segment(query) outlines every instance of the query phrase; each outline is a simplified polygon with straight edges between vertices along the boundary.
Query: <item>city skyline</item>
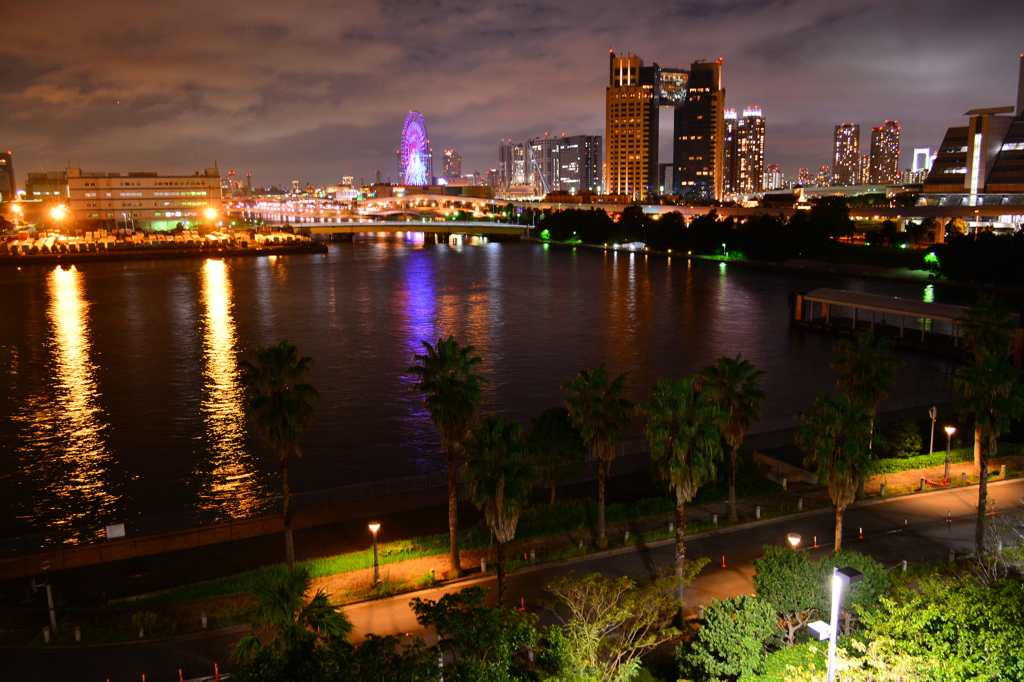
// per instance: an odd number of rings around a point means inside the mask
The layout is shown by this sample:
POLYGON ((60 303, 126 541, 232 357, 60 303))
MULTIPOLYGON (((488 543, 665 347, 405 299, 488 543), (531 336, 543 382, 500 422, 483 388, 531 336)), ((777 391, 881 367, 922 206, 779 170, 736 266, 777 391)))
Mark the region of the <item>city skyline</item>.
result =
MULTIPOLYGON (((495 146, 501 138, 526 140, 542 134, 603 135, 607 49, 642 55, 665 66, 722 58, 730 109, 757 101, 772 118, 764 161, 779 164, 786 176, 830 162, 832 129, 840 121, 854 121, 868 128, 890 118, 901 121, 901 148, 938 147, 946 128, 962 116, 964 102, 998 106, 1014 103, 1007 84, 1015 82, 1024 6, 1008 0, 985 0, 969 9, 952 2, 886 4, 867 0, 826 8, 804 0, 776 2, 642 3, 624 17, 616 3, 593 3, 585 18, 555 3, 519 6, 297 3, 285 11, 273 3, 250 3, 245 14, 203 4, 203 22, 195 23, 188 1, 175 8, 139 6, 126 16, 115 3, 46 2, 0 9, 8 34, 0 51, 4 86, 0 92, 0 147, 13 152, 20 187, 27 173, 78 167, 88 170, 115 168, 181 173, 213 166, 252 174, 254 185, 334 184, 344 175, 372 179, 378 168, 391 175, 404 116, 414 108, 429 120, 434 149, 458 148, 466 173, 495 167, 495 146)), ((899 170, 912 165, 904 153, 899 170)))

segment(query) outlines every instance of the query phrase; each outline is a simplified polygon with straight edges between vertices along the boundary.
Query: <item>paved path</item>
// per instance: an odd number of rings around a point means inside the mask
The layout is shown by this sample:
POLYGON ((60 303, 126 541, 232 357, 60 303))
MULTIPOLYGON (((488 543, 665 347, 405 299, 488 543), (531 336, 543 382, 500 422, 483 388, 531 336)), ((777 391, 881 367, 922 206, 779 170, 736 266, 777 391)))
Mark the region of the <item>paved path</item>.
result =
MULTIPOLYGON (((845 519, 844 548, 870 554, 888 567, 897 570, 903 560, 916 563, 947 558, 951 549, 964 556, 973 550, 974 510, 977 499, 977 486, 867 502, 848 509, 845 519), (953 523, 946 523, 947 513, 952 513, 953 523), (864 539, 858 537, 863 527, 864 539)), ((226 669, 228 647, 239 635, 234 633, 145 645, 52 650, 8 650, 0 654, 0 679, 63 681, 70 682, 140 680, 143 673, 149 682, 174 682, 181 667, 186 678, 209 675, 216 660, 226 669)), ((686 590, 688 614, 695 614, 698 605, 708 603, 710 599, 752 592, 753 560, 760 556, 764 544, 785 544, 788 532, 799 532, 809 544, 817 534, 820 548, 808 550, 815 559, 831 551, 830 539, 834 522, 830 508, 719 531, 696 534, 687 544, 687 556, 714 559, 686 590), (727 568, 721 568, 721 555, 725 554, 727 568)), ((509 577, 508 593, 513 602, 524 600, 528 610, 539 613, 543 623, 551 622, 551 615, 538 606, 546 582, 570 570, 580 573, 599 571, 607 575, 647 573, 672 561, 672 546, 669 540, 518 571, 509 577)), ((428 635, 417 625, 408 605, 413 596, 432 599, 475 583, 494 588, 492 576, 389 599, 352 605, 345 610, 355 623, 357 640, 368 632, 387 634, 411 632, 413 636, 428 635)), ((1020 508, 1024 490, 1024 478, 990 485, 990 493, 1000 510, 1020 508)))

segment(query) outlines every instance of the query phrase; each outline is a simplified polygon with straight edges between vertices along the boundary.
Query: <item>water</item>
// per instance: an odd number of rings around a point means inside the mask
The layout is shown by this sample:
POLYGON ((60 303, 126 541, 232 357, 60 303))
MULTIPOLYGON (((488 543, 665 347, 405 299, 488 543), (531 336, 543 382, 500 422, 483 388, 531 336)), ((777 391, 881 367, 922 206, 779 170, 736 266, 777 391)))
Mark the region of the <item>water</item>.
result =
MULTIPOLYGON (((310 380, 322 395, 315 422, 302 443, 303 457, 292 464, 294 490, 306 491, 443 469, 437 438, 406 371, 422 342, 450 334, 476 347, 489 380, 483 408, 523 422, 565 398, 561 386, 583 368, 606 360, 612 372, 629 371, 632 397, 641 401, 656 378, 693 373, 722 355, 742 354, 767 372, 765 418, 789 416, 810 406, 815 393, 835 391, 835 375, 827 368, 835 338, 789 327, 788 292, 826 286, 960 304, 973 295, 929 285, 805 275, 659 257, 520 244, 423 245, 420 236, 410 234, 332 245, 327 255, 85 264, 64 269, 41 265, 0 270, 0 538, 65 528, 96 530, 104 524, 187 510, 203 510, 211 517, 228 518, 257 513, 277 491, 277 460, 258 443, 244 419, 236 364, 250 346, 288 339, 316 361, 310 380)), ((893 397, 909 397, 948 389, 954 367, 941 357, 901 353, 906 361, 893 397)))

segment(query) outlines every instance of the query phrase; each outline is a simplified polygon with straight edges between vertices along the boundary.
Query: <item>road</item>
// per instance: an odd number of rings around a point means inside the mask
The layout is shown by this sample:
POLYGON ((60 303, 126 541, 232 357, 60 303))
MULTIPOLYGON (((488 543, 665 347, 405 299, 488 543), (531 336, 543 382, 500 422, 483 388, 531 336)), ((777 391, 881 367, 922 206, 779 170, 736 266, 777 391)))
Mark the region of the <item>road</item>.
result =
MULTIPOLYGON (((976 486, 865 502, 846 510, 843 548, 870 554, 887 567, 897 571, 905 559, 911 564, 946 559, 952 549, 960 556, 973 552, 976 486)), ((181 667, 186 678, 211 675, 214 661, 228 669, 228 647, 239 635, 233 632, 162 643, 84 648, 7 650, 0 655, 0 679, 81 682, 140 680, 144 673, 148 682, 174 682, 181 667)), ((831 508, 695 535, 687 543, 687 556, 713 559, 686 590, 687 615, 695 614, 698 606, 713 599, 752 592, 753 561, 761 555, 764 544, 785 544, 787 533, 799 533, 812 558, 818 558, 830 552, 834 521, 831 508), (818 536, 818 549, 807 548, 818 536)), ((672 545, 670 540, 581 557, 570 561, 529 567, 509 576, 509 600, 541 615, 542 624, 553 622, 550 614, 537 605, 547 581, 572 570, 580 574, 598 571, 609 576, 647 574, 672 562, 672 545)), ((422 631, 408 606, 413 595, 432 600, 475 583, 494 588, 492 575, 389 599, 350 605, 345 610, 354 623, 357 641, 370 632, 381 634, 411 633, 413 637, 424 636, 431 645, 433 635, 422 631)), ((1001 513, 1020 508, 1024 495, 1024 478, 990 484, 990 494, 1001 513)))

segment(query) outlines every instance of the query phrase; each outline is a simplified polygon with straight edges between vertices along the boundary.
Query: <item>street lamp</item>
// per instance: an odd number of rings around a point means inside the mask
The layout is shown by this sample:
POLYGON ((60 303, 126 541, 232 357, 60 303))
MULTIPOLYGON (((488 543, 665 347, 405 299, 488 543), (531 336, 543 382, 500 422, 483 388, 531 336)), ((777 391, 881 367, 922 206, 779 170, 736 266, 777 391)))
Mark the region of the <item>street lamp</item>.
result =
POLYGON ((377 534, 380 527, 380 523, 369 523, 369 528, 373 535, 373 551, 374 559, 373 563, 374 569, 374 583, 376 584, 380 582, 377 534))
POLYGON ((839 613, 843 589, 843 585, 853 585, 862 581, 864 577, 863 573, 852 568, 833 568, 832 585, 831 620, 830 624, 823 621, 816 621, 808 625, 808 629, 820 640, 829 639, 828 669, 827 682, 835 682, 835 661, 838 630, 839 613))
POLYGON ((19 203, 12 203, 11 207, 14 214, 14 224, 16 228, 22 215, 23 209, 19 203))
POLYGON ((937 416, 937 407, 934 406, 929 409, 929 415, 931 419, 932 423, 930 445, 929 455, 934 453, 934 443, 935 427, 937 416))
POLYGON ((62 222, 66 215, 66 208, 62 205, 56 205, 51 209, 50 214, 58 226, 58 232, 62 227, 62 222))
POLYGON ((797 548, 802 539, 801 535, 794 533, 789 533, 787 538, 791 545, 794 550, 797 548))
POLYGON ((944 429, 947 435, 947 449, 945 461, 945 471, 944 478, 948 480, 950 473, 950 467, 951 459, 950 455, 951 439, 952 435, 956 432, 956 428, 952 426, 946 426, 944 429))

